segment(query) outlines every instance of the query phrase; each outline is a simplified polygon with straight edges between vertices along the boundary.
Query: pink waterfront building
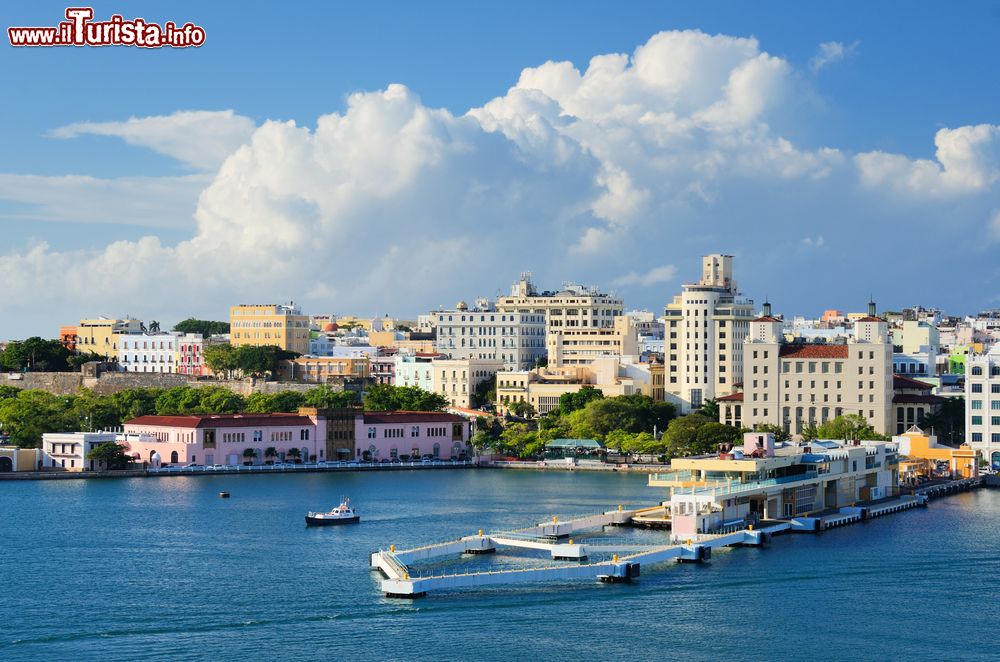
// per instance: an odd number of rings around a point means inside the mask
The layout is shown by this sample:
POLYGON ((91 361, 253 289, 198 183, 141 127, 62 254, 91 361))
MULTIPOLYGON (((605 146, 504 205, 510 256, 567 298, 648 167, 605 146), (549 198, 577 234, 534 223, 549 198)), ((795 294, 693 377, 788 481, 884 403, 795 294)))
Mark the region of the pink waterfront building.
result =
POLYGON ((127 446, 127 453, 139 461, 167 464, 236 465, 282 461, 383 460, 424 457, 446 460, 469 458, 469 422, 460 416, 441 412, 361 412, 357 410, 321 410, 302 408, 299 413, 144 416, 126 422, 120 441, 127 446))
POLYGON ((439 412, 393 411, 389 412, 367 412, 357 417, 355 426, 356 456, 361 459, 394 459, 408 456, 431 457, 435 459, 464 459, 470 456, 469 443, 470 423, 461 416, 439 412))

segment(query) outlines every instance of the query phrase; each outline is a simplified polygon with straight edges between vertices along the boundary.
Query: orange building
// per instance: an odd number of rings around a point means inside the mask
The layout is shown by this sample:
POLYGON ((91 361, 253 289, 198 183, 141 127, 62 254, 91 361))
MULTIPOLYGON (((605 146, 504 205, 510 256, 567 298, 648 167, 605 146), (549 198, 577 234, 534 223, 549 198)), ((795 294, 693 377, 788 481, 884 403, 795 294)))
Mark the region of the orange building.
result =
POLYGON ((78 328, 74 324, 73 326, 60 326, 59 336, 61 344, 71 352, 76 352, 77 338, 78 328))
POLYGON ((900 466, 900 479, 909 482, 919 478, 931 477, 937 468, 938 463, 947 463, 950 477, 954 479, 978 477, 978 459, 975 451, 969 446, 963 444, 959 449, 938 444, 936 436, 927 435, 919 427, 913 426, 905 434, 892 437, 899 444, 900 466))

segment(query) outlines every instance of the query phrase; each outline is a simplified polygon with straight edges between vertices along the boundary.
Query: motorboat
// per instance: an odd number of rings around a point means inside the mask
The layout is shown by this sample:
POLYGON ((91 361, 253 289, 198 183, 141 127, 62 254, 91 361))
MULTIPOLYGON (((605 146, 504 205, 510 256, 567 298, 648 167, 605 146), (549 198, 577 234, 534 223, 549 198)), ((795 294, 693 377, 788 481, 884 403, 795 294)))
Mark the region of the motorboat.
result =
POLYGON ((360 517, 350 503, 350 499, 345 498, 338 506, 327 512, 310 512, 305 516, 306 526, 323 526, 359 523, 360 517))

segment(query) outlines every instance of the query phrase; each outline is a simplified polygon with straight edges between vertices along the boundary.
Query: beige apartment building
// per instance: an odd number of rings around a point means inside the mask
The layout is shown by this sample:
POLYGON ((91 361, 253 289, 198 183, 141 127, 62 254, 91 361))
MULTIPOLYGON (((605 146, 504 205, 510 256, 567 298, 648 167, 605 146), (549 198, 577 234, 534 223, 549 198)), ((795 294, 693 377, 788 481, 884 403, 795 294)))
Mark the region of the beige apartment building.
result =
POLYGON ((496 309, 503 313, 545 314, 546 330, 551 331, 556 329, 577 328, 613 328, 614 318, 623 314, 623 303, 621 299, 608 294, 601 293, 598 288, 569 283, 565 284, 563 290, 556 292, 538 292, 531 281, 531 273, 522 273, 519 281, 513 285, 510 296, 499 296, 496 301, 496 309))
MULTIPOLYGON (((892 434, 893 391, 892 346, 887 323, 875 315, 874 304, 870 304, 868 315, 854 321, 854 336, 839 344, 787 342, 782 334, 782 321, 770 316, 770 306, 765 303, 763 316, 752 321, 743 349, 745 366, 741 423, 750 428, 759 423, 778 425, 791 434, 801 435, 806 426, 817 426, 838 416, 849 414, 861 415, 880 434, 892 434)), ((726 407, 736 405, 724 399, 720 404, 726 407)), ((720 414, 724 422, 727 414, 720 414)))
POLYGON ((433 391, 445 397, 452 407, 470 408, 483 403, 473 403, 472 397, 477 386, 483 382, 490 380, 504 367, 504 362, 496 359, 480 359, 474 358, 452 359, 434 358, 431 363, 431 386, 433 391))
POLYGON ((733 256, 713 254, 703 257, 703 271, 701 279, 695 283, 684 284, 682 290, 665 309, 664 347, 665 387, 669 399, 679 405, 682 414, 699 408, 704 401, 731 393, 742 379, 744 366, 743 343, 749 331, 750 321, 754 318, 753 301, 741 298, 733 273, 733 256))
POLYGON ((262 346, 273 345, 285 350, 305 355, 309 353, 309 339, 310 321, 308 316, 302 314, 300 308, 292 304, 243 304, 230 307, 230 341, 233 346, 262 346))
POLYGON ((497 376, 497 413, 506 413, 514 402, 528 402, 540 416, 558 408, 560 395, 569 392, 575 392, 586 386, 591 386, 600 390, 605 397, 639 394, 652 395, 654 391, 655 374, 662 374, 662 366, 658 364, 638 363, 616 356, 603 356, 592 360, 588 365, 537 368, 529 371, 500 372, 497 376))
POLYGON ((620 315, 614 317, 612 328, 588 328, 572 327, 550 328, 546 336, 546 344, 549 366, 553 367, 585 365, 602 356, 627 356, 638 357, 638 335, 635 322, 630 316, 620 315))

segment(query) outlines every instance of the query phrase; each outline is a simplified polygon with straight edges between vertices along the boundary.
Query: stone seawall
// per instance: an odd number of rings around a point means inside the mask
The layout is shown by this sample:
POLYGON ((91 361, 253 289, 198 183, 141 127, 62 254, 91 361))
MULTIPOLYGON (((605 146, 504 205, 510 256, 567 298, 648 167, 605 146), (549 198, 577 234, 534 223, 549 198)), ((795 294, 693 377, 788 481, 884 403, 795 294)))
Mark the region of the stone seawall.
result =
MULTIPOLYGON (((0 384, 12 386, 17 388, 43 390, 56 395, 73 395, 82 388, 88 388, 99 394, 108 394, 132 388, 167 388, 179 386, 221 386, 241 395, 246 396, 256 392, 273 393, 288 390, 303 392, 313 388, 315 384, 307 384, 283 382, 267 382, 259 380, 220 380, 208 379, 198 380, 186 375, 163 373, 131 373, 105 372, 96 377, 89 376, 79 373, 61 373, 34 372, 22 373, 0 374, 0 384)), ((337 385, 332 387, 336 390, 340 390, 337 385)))

